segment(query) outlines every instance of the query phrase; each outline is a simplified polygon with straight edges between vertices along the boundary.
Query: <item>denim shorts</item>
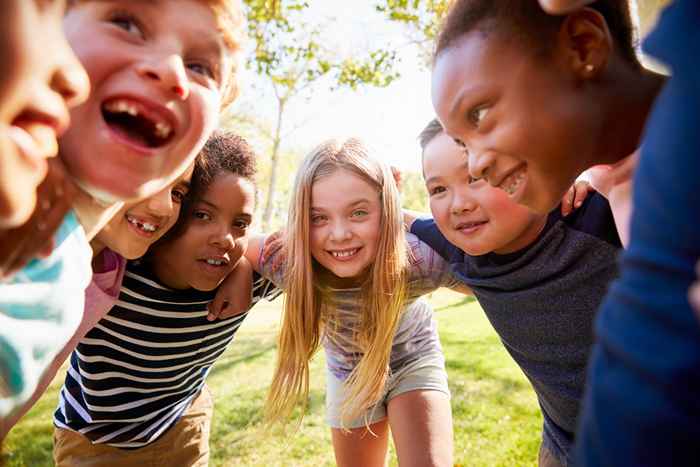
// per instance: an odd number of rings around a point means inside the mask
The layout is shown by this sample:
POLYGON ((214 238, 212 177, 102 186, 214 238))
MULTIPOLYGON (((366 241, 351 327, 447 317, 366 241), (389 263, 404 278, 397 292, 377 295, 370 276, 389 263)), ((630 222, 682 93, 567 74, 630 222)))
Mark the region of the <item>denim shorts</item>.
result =
POLYGON ((358 428, 375 423, 387 417, 387 407, 390 400, 399 395, 415 390, 430 391, 438 391, 450 396, 447 379, 444 357, 441 352, 431 352, 411 362, 389 375, 382 398, 365 412, 354 419, 348 420, 343 424, 341 420, 341 409, 345 395, 344 381, 338 378, 328 370, 326 384, 326 421, 332 428, 345 428, 349 429, 358 428))

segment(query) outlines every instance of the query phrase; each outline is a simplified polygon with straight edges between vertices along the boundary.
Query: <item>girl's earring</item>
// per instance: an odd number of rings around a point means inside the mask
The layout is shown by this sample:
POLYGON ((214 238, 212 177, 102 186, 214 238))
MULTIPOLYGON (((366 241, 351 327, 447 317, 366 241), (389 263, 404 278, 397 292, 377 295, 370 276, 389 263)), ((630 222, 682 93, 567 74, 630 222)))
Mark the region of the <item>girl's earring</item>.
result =
POLYGON ((594 65, 590 64, 586 64, 588 65, 585 65, 584 70, 589 74, 591 74, 594 70, 595 69, 594 65))

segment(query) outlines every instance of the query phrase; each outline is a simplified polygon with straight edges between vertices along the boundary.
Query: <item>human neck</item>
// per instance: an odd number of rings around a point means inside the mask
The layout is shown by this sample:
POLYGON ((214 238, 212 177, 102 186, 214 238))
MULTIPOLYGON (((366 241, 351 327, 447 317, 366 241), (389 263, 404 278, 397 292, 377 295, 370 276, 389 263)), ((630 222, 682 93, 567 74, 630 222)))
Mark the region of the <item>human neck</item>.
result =
POLYGON ((599 142, 595 155, 599 159, 591 161, 590 166, 600 164, 613 164, 630 155, 639 147, 646 122, 656 98, 667 78, 663 75, 646 69, 632 70, 627 66, 619 65, 605 77, 610 83, 604 95, 600 97, 599 102, 606 102, 601 120, 599 142))
POLYGON ((193 287, 183 279, 177 275, 176 268, 171 267, 167 259, 169 255, 168 251, 163 251, 156 247, 149 251, 148 259, 148 263, 150 266, 150 270, 159 283, 173 290, 185 290, 190 289, 193 287))
POLYGON ((493 253, 500 255, 504 255, 517 252, 529 246, 536 241, 546 225, 548 216, 546 215, 533 214, 531 222, 519 236, 511 242, 498 249, 493 250, 493 253))
MULTIPOLYGON (((98 201, 82 189, 78 187, 78 194, 73 203, 73 207, 80 223, 85 231, 86 235, 92 246, 92 242, 97 234, 112 218, 123 206, 123 202, 103 203, 98 201)), ((103 244, 100 250, 104 248, 103 244)))

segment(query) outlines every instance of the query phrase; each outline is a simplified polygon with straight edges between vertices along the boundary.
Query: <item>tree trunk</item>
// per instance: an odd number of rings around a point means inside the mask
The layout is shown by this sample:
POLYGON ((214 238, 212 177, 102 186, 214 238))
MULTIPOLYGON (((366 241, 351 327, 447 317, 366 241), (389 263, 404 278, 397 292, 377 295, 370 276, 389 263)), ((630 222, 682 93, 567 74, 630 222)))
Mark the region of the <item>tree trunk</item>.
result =
POLYGON ((281 132, 284 109, 286 101, 282 99, 278 99, 278 113, 270 160, 271 160, 270 176, 265 207, 262 219, 262 224, 263 232, 269 232, 273 213, 275 193, 276 183, 278 174, 279 152, 281 137, 281 132))

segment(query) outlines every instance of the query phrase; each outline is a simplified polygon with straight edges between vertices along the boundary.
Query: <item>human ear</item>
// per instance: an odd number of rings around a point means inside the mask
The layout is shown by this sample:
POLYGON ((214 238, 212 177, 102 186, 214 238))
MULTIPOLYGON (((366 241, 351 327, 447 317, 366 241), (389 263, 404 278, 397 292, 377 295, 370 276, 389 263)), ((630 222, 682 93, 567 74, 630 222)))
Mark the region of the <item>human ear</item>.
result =
POLYGON ((584 8, 566 16, 560 28, 558 37, 561 48, 566 57, 568 65, 573 73, 583 80, 588 80, 596 77, 606 67, 613 49, 612 37, 604 17, 598 12, 590 8, 584 8))

